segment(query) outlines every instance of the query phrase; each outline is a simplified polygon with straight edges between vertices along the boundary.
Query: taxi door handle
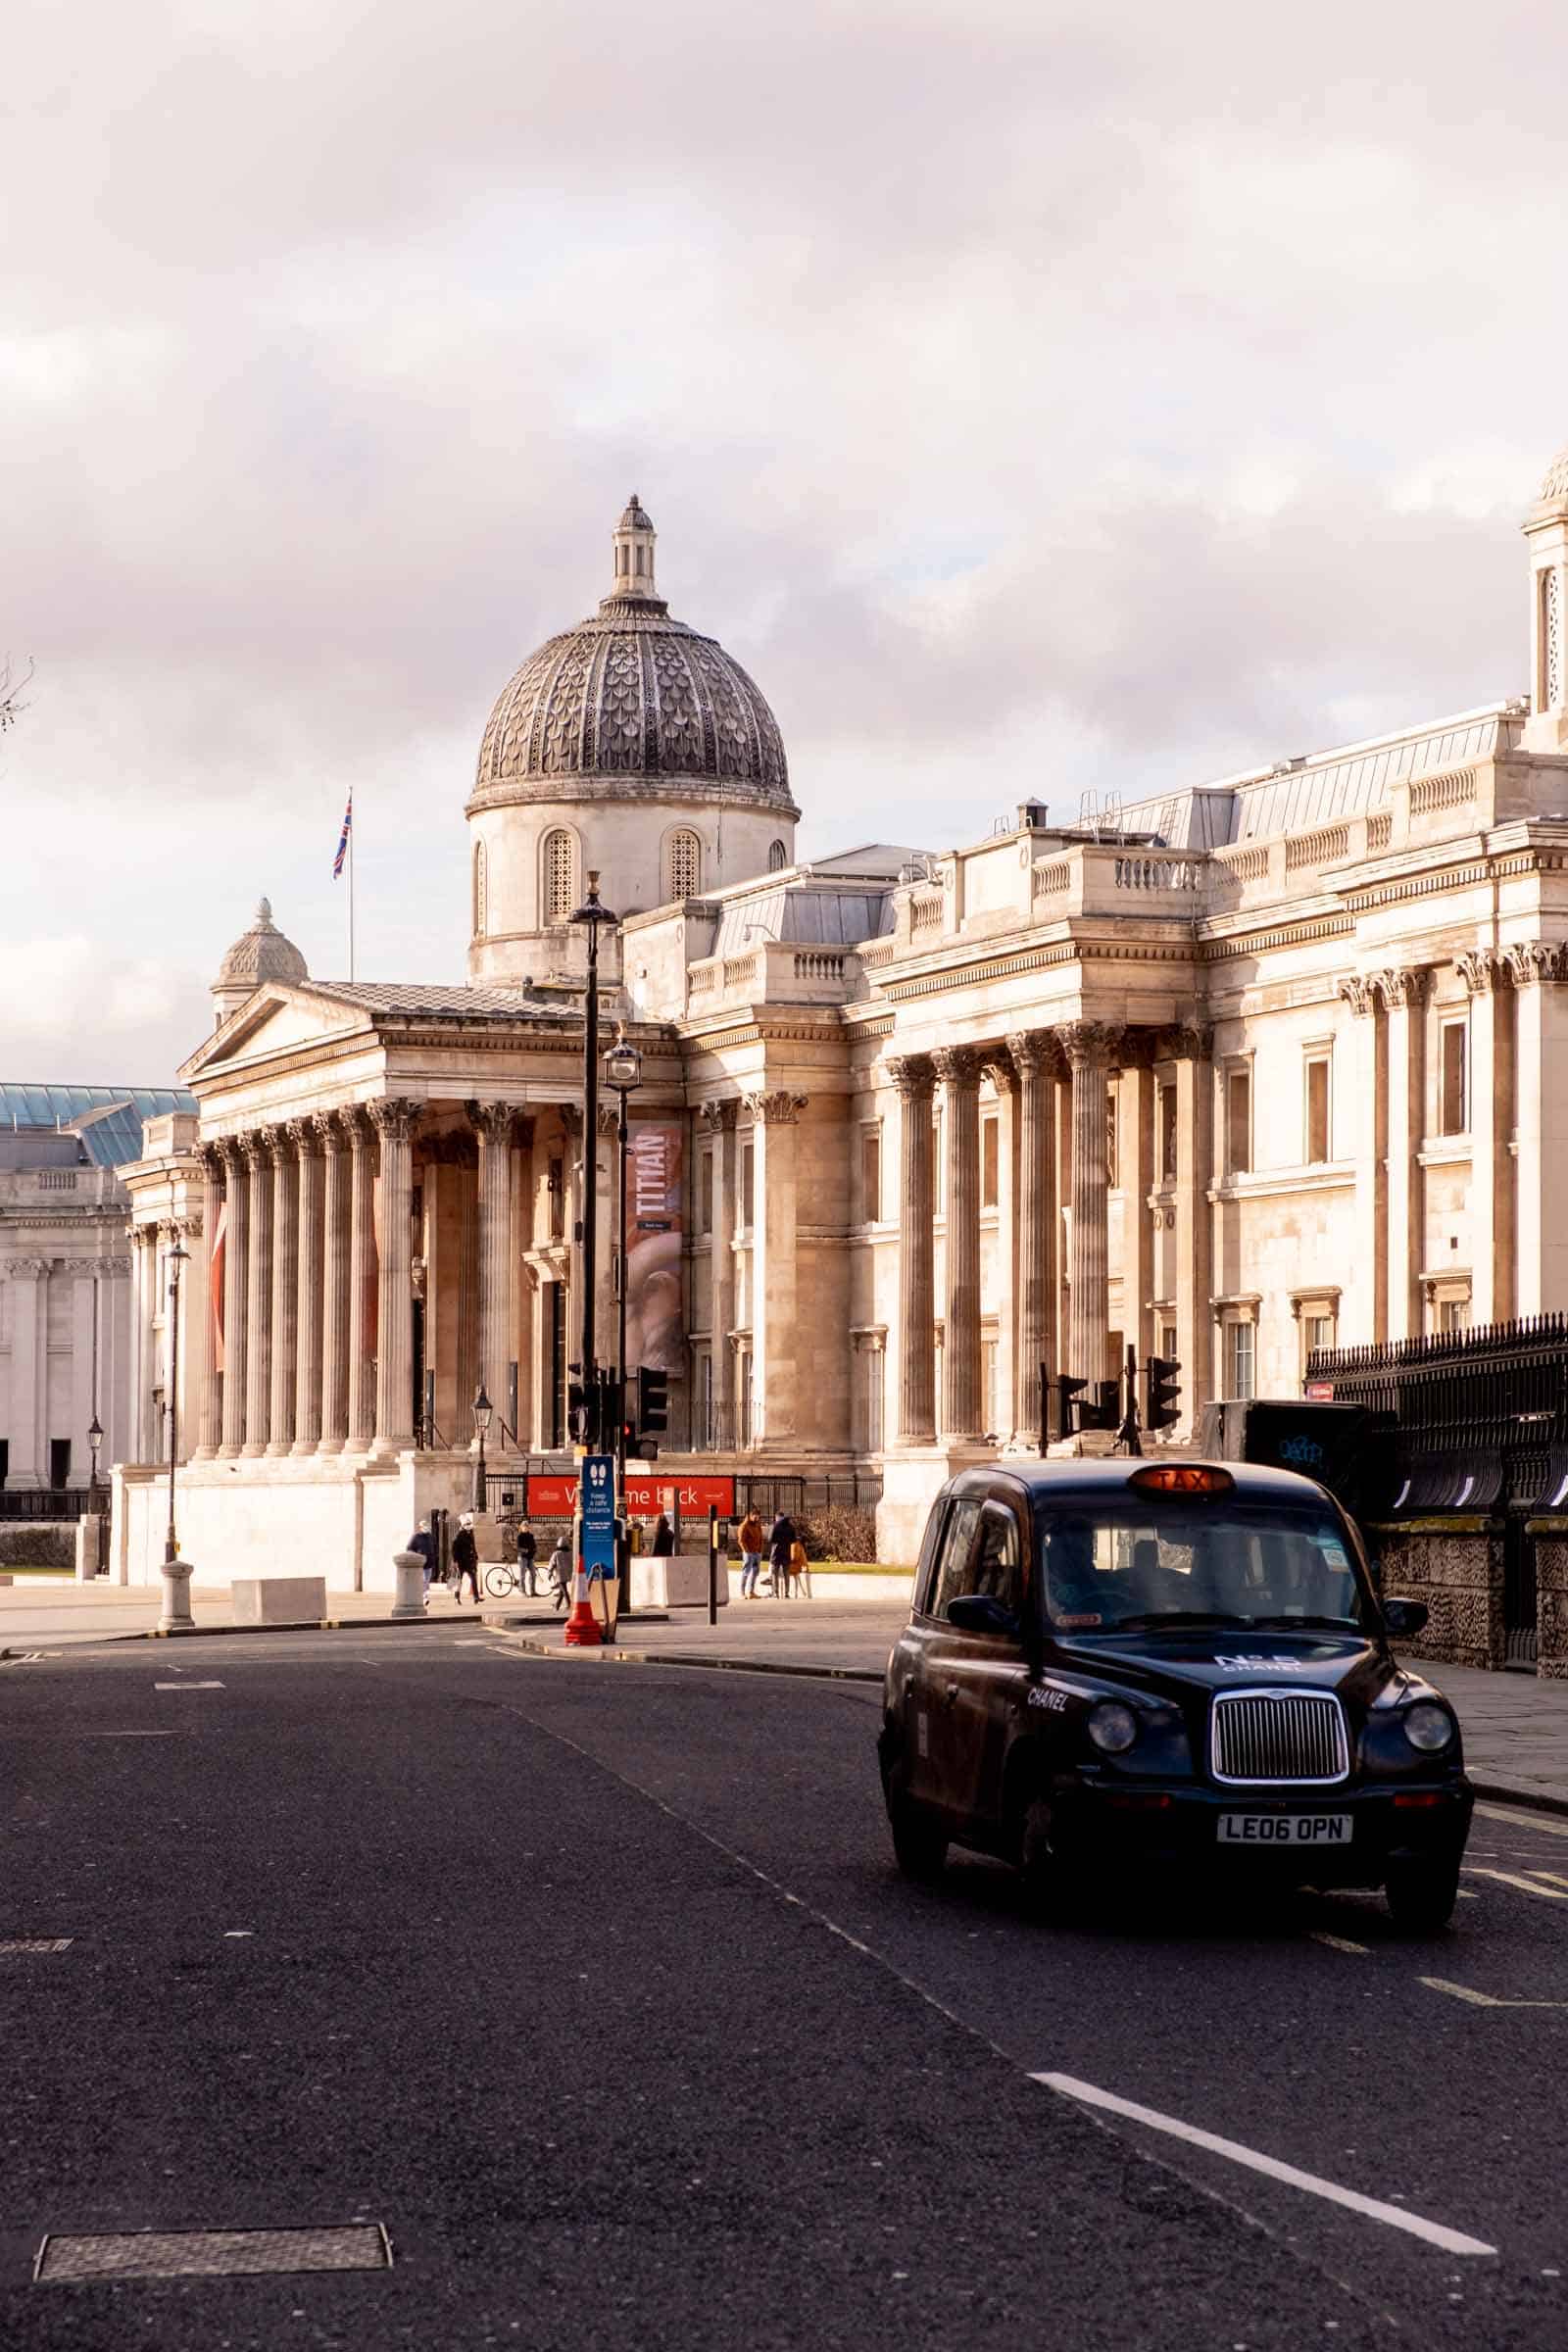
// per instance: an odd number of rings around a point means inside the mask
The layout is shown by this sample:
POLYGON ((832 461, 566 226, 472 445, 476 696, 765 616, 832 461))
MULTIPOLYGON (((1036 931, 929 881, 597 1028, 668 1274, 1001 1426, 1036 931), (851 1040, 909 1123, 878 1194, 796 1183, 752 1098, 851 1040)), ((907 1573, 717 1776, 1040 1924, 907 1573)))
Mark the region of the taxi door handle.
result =
POLYGON ((948 1683, 945 1687, 945 1702, 950 1707, 956 1702, 958 1692, 958 1687, 956 1681, 948 1683))

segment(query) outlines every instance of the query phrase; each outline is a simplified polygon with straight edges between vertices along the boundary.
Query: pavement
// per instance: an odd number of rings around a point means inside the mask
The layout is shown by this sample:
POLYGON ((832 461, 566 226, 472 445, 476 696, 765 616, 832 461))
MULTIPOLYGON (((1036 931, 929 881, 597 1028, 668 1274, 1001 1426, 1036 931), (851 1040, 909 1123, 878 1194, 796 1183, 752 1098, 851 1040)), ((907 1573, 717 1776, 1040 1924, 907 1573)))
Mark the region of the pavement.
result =
MULTIPOLYGON (((702 1610, 652 1612, 624 1624, 620 1641, 611 1649, 567 1652, 561 1639, 562 1618, 549 1606, 519 1597, 481 1605, 485 1625, 539 1652, 585 1664, 689 1663, 714 1667, 880 1683, 888 1654, 906 1614, 906 1604, 880 1592, 875 1599, 731 1600, 710 1629, 702 1610)), ((1468 1770, 1480 1793, 1503 1802, 1529 1803, 1568 1815, 1568 1683, 1425 1662, 1409 1660, 1446 1692, 1460 1716, 1468 1770)), ((63 1581, 40 1592, 20 1583, 0 1590, 0 1658, 152 1632, 158 1618, 158 1594, 148 1588, 83 1587, 63 1581)), ((330 1590, 327 1620, 343 1631, 390 1623, 390 1594, 330 1590)), ((191 1612, 202 1633, 234 1632, 227 1586, 194 1590, 191 1612)), ((474 1620, 476 1612, 438 1586, 432 1590, 429 1624, 474 1620)))
POLYGON ((1568 2180, 1556 2158, 1568 2035, 1568 1825, 1520 1811, 1479 1812, 1454 1928, 1427 1941, 1401 1939, 1378 1897, 1211 1898, 1032 1920, 1011 1872, 966 1857, 922 1888, 893 1870, 873 1758, 877 1693, 860 1683, 543 1659, 471 1621, 386 1631, 72 1647, 0 1665, 0 2342, 24 2352, 272 2352, 273 2347, 721 2351, 930 2352, 1051 2343, 1070 2352, 1362 2352, 1402 2341, 1432 2352, 1533 2352, 1568 2338, 1568 2180), (248 2248, 327 2260, 326 2229, 356 2230, 377 2267, 236 2275, 248 2248), (74 2239, 126 2233, 127 2276, 51 2283, 74 2239), (182 2276, 138 2275, 162 2254, 182 2276))

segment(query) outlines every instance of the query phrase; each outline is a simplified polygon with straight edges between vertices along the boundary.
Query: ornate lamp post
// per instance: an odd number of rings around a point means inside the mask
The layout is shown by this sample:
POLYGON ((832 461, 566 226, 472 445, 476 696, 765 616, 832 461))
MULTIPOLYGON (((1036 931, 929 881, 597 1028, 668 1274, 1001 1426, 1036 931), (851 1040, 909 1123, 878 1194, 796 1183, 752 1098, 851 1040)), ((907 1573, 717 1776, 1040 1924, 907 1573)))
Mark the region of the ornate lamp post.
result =
POLYGON ((194 1629, 189 1603, 190 1564, 179 1561, 175 1523, 175 1479, 178 1454, 179 1396, 180 1276, 190 1257, 176 1234, 168 1255, 170 1273, 169 1308, 170 1357, 168 1386, 170 1422, 169 1509, 163 1576, 163 1599, 158 1631, 167 1633, 194 1629))
POLYGON ((597 1427, 595 1295, 597 1275, 597 1184, 599 1036, 598 970, 600 926, 615 926, 619 919, 601 903, 598 893, 598 869, 589 869, 587 898, 568 919, 586 927, 588 937, 583 1077, 583 1143, 584 1154, 581 1332, 581 1378, 590 1425, 590 1450, 602 1443, 603 1433, 597 1427))
POLYGON ((477 1451, 473 1478, 472 1508, 475 1515, 483 1515, 487 1506, 485 1452, 485 1440, 491 1426, 493 1407, 481 1381, 473 1401, 472 1412, 477 1451))
POLYGON ((617 1307, 617 1374, 620 1402, 616 1424, 617 1492, 620 1513, 625 1516, 627 1383, 627 1179, 629 1132, 628 1097, 641 1083, 643 1057, 639 1050, 627 1043, 622 1029, 605 1058, 606 1078, 618 1100, 617 1144, 617 1183, 618 1195, 615 1295, 617 1307))
POLYGON ((87 1510, 89 1516, 97 1515, 98 1509, 99 1456, 104 1433, 95 1409, 86 1434, 90 1450, 90 1460, 87 1510))

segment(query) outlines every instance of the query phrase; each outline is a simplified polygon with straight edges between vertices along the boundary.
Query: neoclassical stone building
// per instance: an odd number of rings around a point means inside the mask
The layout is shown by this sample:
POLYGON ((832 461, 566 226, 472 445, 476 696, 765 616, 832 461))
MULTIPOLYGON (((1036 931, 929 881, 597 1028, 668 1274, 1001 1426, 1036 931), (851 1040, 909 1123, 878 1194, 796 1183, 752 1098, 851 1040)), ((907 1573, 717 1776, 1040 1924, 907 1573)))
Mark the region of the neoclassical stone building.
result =
MULTIPOLYGON (((1568 452, 1527 518, 1532 620, 1530 693, 1400 733, 1121 805, 1105 821, 1064 825, 1028 801, 971 845, 939 853, 884 844, 799 865, 782 740, 757 688, 715 643, 674 624, 653 587, 653 527, 634 499, 616 531, 613 583, 597 615, 530 658, 496 706, 467 810, 473 882, 468 987, 317 983, 292 965, 220 997, 219 1026, 183 1069, 200 1110, 164 1125, 128 1176, 136 1220, 190 1237, 187 1547, 198 1562, 305 1539, 337 1574, 383 1583, 415 1508, 465 1492, 469 1400, 479 1377, 504 1417, 507 1459, 560 1449, 585 1200, 602 1219, 601 1353, 610 1353, 612 1145, 580 1136, 581 990, 568 914, 592 868, 622 920, 612 1001, 647 1059, 634 1108, 633 1360, 663 1360, 674 1378, 673 1464, 880 1472, 884 1555, 907 1559, 927 1497, 950 1465, 1034 1443, 1038 1365, 1101 1376, 1129 1345, 1181 1359, 1185 1400, 1298 1389, 1308 1350, 1568 1305, 1568 1223, 1550 1207, 1568 1110, 1568 452)), ((139 1577, 156 1550, 138 1465, 121 1474, 120 1558, 139 1577)))

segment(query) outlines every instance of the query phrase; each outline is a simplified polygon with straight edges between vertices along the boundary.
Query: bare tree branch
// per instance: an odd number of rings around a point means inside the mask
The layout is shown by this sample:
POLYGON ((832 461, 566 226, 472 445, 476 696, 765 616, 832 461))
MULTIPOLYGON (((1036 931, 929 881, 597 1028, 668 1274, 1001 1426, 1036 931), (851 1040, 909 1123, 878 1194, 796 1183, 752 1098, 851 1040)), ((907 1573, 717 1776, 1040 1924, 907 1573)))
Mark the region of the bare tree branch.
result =
POLYGON ((15 676, 11 657, 0 658, 0 735, 14 726, 20 714, 27 706, 23 697, 24 691, 34 675, 34 662, 29 657, 24 674, 18 680, 15 676))

